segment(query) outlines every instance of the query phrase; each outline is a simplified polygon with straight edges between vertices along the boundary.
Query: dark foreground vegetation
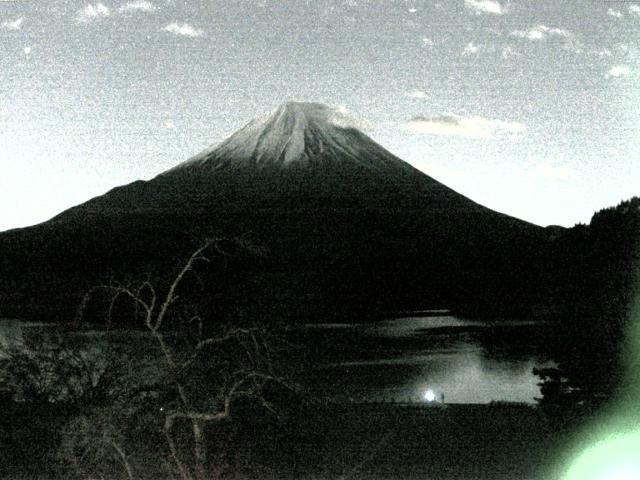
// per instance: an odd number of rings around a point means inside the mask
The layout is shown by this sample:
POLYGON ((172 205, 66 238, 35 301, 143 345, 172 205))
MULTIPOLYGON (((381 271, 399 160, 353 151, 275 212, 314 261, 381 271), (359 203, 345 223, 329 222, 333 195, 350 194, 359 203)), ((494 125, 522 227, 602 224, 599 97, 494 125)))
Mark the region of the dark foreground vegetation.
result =
POLYGON ((243 241, 206 241, 168 275, 95 285, 83 299, 69 335, 47 338, 22 338, 23 343, 3 348, 0 357, 0 473, 3 478, 178 478, 182 480, 213 478, 342 478, 527 479, 554 478, 562 450, 580 424, 625 390, 626 344, 632 323, 629 307, 637 290, 638 247, 640 243, 640 198, 596 214, 590 225, 559 232, 541 261, 549 281, 542 286, 534 281, 540 270, 531 273, 530 281, 541 290, 531 298, 548 298, 540 317, 556 322, 554 341, 548 343, 559 367, 538 370, 542 383, 542 399, 537 407, 518 405, 413 406, 385 404, 333 404, 308 395, 295 384, 295 370, 309 360, 301 349, 264 326, 261 318, 220 307, 217 285, 228 299, 230 292, 224 272, 240 258, 259 258, 262 252, 243 241), (86 328, 89 318, 110 333, 86 328), (89 334, 93 348, 79 348, 89 334), (133 332, 140 337, 134 344, 129 340, 133 332))
MULTIPOLYGON (((281 478, 350 479, 399 479, 420 478, 443 479, 552 479, 560 461, 558 454, 570 436, 551 416, 539 408, 503 405, 428 407, 406 407, 390 405, 333 405, 309 404, 294 411, 276 415, 255 411, 250 415, 238 404, 236 416, 223 424, 207 427, 206 436, 211 457, 207 463, 203 478, 225 478, 270 479, 281 478)), ((11 418, 3 415, 2 478, 149 478, 180 478, 172 463, 169 450, 151 411, 147 412, 148 425, 141 425, 142 418, 127 424, 114 442, 89 429, 96 420, 87 419, 90 413, 51 407, 51 405, 13 405, 11 418)), ((180 440, 188 443, 189 431, 184 431, 180 440)))

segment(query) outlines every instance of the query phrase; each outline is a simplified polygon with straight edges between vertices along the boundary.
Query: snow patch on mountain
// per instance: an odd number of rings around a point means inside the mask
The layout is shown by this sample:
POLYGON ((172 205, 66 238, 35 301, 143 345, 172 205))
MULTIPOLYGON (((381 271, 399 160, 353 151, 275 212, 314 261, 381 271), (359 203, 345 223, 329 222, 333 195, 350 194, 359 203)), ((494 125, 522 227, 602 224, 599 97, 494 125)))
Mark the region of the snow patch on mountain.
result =
POLYGON ((372 159, 393 156, 358 130, 370 128, 370 124, 351 115, 345 107, 331 107, 317 103, 288 102, 282 105, 270 113, 252 121, 224 141, 205 150, 172 170, 178 170, 194 166, 209 166, 215 169, 230 165, 259 167, 272 166, 287 167, 294 164, 308 164, 328 158, 351 158, 361 162, 363 158, 372 159))

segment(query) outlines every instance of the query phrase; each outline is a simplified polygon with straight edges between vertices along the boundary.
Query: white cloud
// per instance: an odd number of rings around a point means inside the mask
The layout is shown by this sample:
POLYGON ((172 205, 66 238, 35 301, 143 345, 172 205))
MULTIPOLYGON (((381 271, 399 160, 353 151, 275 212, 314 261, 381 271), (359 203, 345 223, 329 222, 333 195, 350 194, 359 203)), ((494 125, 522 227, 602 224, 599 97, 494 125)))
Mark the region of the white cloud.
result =
POLYGON ((425 36, 421 38, 421 41, 423 46, 428 47, 433 47, 435 44, 433 40, 425 36))
POLYGON ((180 24, 176 22, 174 22, 167 25, 164 29, 166 31, 180 36, 195 37, 200 37, 204 35, 204 31, 193 26, 187 23, 180 24))
POLYGON ((548 36, 557 36, 566 38, 571 37, 571 33, 566 30, 558 28, 551 28, 544 25, 538 25, 533 27, 528 30, 514 30, 509 34, 516 37, 523 38, 533 41, 545 40, 548 36))
POLYGON ((108 7, 101 3, 94 4, 96 5, 89 4, 84 8, 78 12, 77 19, 78 22, 88 22, 95 19, 102 17, 106 17, 110 15, 111 11, 108 7))
POLYGON ((473 44, 475 43, 471 42, 470 42, 465 45, 465 46, 463 50, 463 55, 471 55, 476 53, 479 51, 479 47, 473 44))
POLYGON ((428 95, 423 91, 417 90, 413 90, 411 91, 405 92, 405 96, 410 98, 417 99, 424 99, 428 97, 428 95))
POLYGON ((29 56, 31 54, 32 50, 32 48, 28 46, 24 48, 23 51, 26 56, 29 56))
POLYGON ((544 29, 551 35, 557 35, 563 37, 570 37, 571 33, 568 31, 564 29, 556 28, 550 28, 546 27, 543 25, 541 25, 540 28, 544 29))
POLYGON ((518 30, 514 30, 510 35, 515 36, 522 38, 526 38, 530 40, 540 40, 544 38, 544 33, 539 30, 534 28, 528 31, 518 30))
POLYGON ((478 14, 486 13, 500 15, 504 14, 506 10, 498 1, 492 0, 465 0, 465 7, 475 11, 478 14))
POLYGON ((614 66, 608 71, 606 75, 608 78, 611 77, 627 77, 631 74, 631 70, 628 66, 622 65, 617 65, 615 66, 614 66))
POLYGON ((344 105, 340 105, 333 109, 328 119, 329 123, 341 128, 348 129, 371 130, 375 127, 371 122, 361 117, 356 116, 349 111, 344 105))
POLYGON ((629 14, 634 15, 640 15, 640 6, 635 4, 631 4, 628 8, 629 14))
POLYGON ((119 9, 120 12, 130 12, 134 11, 151 12, 155 10, 155 7, 152 2, 144 0, 137 1, 133 1, 122 5, 119 9))
POLYGON ((407 127, 410 132, 420 134, 447 135, 459 136, 478 139, 491 139, 500 134, 520 134, 524 133, 526 129, 525 125, 519 122, 503 121, 476 116, 472 117, 464 117, 453 114, 440 114, 428 117, 418 117, 414 118, 408 122, 407 127))
POLYGON ((614 10, 613 8, 609 8, 607 11, 607 15, 614 17, 619 18, 623 16, 623 14, 622 12, 618 10, 614 10))
POLYGON ((410 13, 416 13, 417 11, 417 9, 415 8, 409 8, 408 11, 410 13))
POLYGON ((20 29, 23 23, 24 19, 25 18, 21 17, 17 19, 12 21, 6 21, 1 24, 1 28, 15 31, 20 29))

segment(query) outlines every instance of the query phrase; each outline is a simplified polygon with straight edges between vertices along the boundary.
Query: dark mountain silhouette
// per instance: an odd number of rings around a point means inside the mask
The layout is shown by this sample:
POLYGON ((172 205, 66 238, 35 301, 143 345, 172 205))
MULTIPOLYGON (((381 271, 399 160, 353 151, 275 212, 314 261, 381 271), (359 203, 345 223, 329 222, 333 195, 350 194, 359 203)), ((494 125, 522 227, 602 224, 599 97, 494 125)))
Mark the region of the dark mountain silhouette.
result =
POLYGON ((449 307, 467 312, 506 313, 528 309, 537 302, 534 286, 538 280, 538 258, 550 236, 544 229, 481 206, 405 163, 362 133, 345 113, 319 104, 287 103, 268 115, 253 121, 223 142, 151 180, 132 182, 66 211, 41 225, 0 234, 0 316, 68 318, 85 289, 112 278, 157 274, 172 268, 203 236, 248 237, 267 252, 261 260, 233 259, 214 289, 218 303, 242 310, 260 309, 278 314, 313 316, 346 315, 378 309, 449 307))

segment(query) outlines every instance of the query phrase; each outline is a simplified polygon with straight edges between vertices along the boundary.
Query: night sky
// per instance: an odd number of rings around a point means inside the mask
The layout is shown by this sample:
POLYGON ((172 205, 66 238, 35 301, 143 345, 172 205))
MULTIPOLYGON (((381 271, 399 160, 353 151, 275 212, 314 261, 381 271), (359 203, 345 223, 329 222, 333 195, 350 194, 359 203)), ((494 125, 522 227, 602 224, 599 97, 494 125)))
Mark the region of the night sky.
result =
POLYGON ((367 134, 401 158, 481 204, 541 225, 587 222, 594 211, 640 193, 640 2, 594 0, 451 0, 375 1, 367 0, 263 1, 170 0, 85 2, 66 0, 0 0, 0 230, 34 224, 123 183, 152 177, 221 140, 252 119, 289 100, 321 102, 346 108, 364 124, 367 134))

